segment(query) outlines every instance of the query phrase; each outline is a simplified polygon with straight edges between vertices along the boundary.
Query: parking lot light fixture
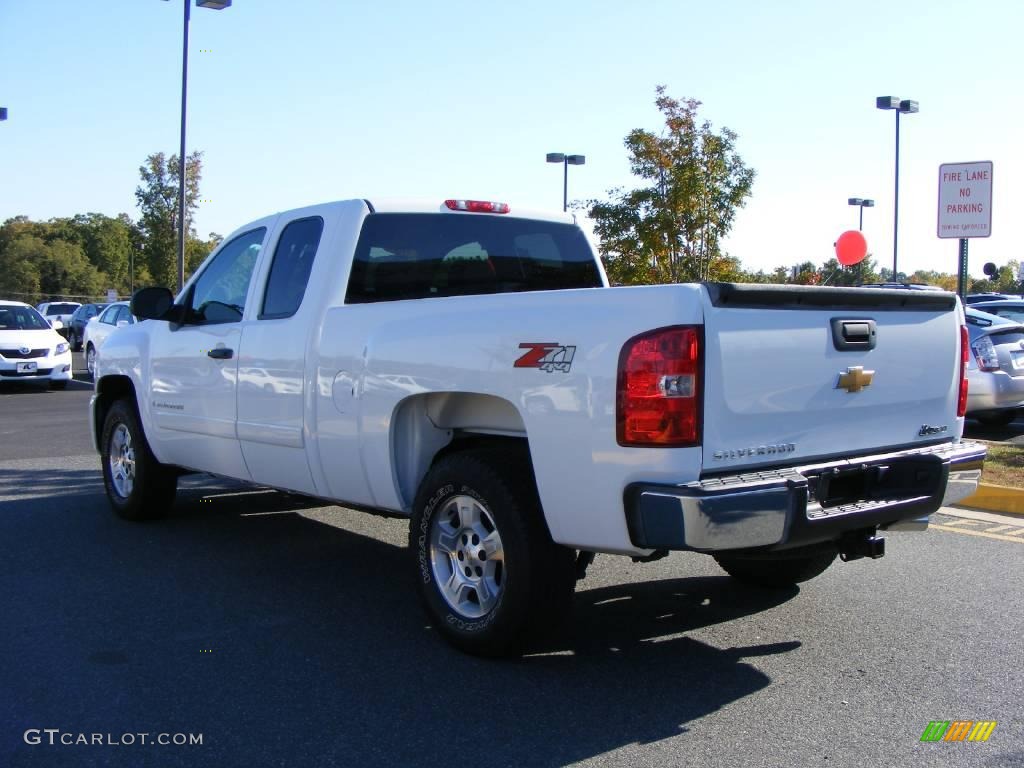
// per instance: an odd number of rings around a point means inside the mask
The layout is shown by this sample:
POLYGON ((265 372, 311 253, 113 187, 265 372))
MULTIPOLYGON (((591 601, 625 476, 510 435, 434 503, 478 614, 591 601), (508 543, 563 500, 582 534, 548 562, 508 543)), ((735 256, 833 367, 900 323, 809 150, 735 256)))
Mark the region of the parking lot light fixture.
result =
POLYGON ((900 114, 910 114, 919 112, 919 105, 917 101, 905 99, 895 96, 882 96, 876 98, 876 108, 883 110, 893 110, 896 114, 895 143, 894 212, 893 251, 893 280, 896 281, 897 269, 898 227, 899 175, 900 129, 900 114))
POLYGON ((585 155, 566 155, 563 153, 547 153, 546 158, 548 163, 563 163, 563 211, 567 211, 567 171, 568 165, 581 165, 585 164, 585 155))
POLYGON ((874 207, 875 201, 870 199, 854 198, 848 198, 848 204, 852 206, 859 206, 860 211, 858 232, 863 230, 863 209, 866 207, 874 207))
MULTIPOLYGON (((188 66, 188 41, 190 14, 190 0, 183 0, 183 41, 182 64, 181 115, 179 167, 178 235, 177 288, 179 292, 184 286, 185 241, 186 232, 185 223, 186 139, 187 70, 188 66)), ((232 0, 195 0, 197 7, 215 10, 222 10, 231 6, 232 0)))

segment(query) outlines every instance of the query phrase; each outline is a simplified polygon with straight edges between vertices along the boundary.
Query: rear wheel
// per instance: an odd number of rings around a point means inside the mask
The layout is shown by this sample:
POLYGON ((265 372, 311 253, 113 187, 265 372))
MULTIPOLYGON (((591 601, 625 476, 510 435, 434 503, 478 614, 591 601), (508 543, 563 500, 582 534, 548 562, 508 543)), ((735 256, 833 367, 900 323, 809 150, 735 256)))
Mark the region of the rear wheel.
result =
POLYGON ((746 584, 769 588, 785 588, 815 578, 825 571, 837 557, 838 552, 832 548, 805 555, 789 555, 781 554, 777 557, 767 558, 745 558, 737 556, 715 555, 716 561, 729 575, 746 584))
POLYGON ((77 352, 81 350, 81 340, 73 329, 69 334, 69 346, 72 351, 77 352))
POLYGON ((1014 409, 1007 409, 1009 410, 991 412, 977 415, 974 418, 985 426, 1006 426, 1013 422, 1017 417, 1018 411, 1014 409))
POLYGON ((559 624, 568 613, 575 582, 575 551, 553 543, 543 519, 532 477, 523 462, 511 462, 507 453, 474 451, 452 454, 439 460, 421 483, 410 528, 410 548, 415 558, 416 578, 421 598, 437 630, 451 643, 467 653, 484 656, 505 656, 519 654, 533 641, 559 624))
POLYGON ((101 437, 101 454, 104 483, 108 499, 117 516, 134 521, 155 519, 164 515, 174 502, 178 476, 175 470, 158 462, 150 450, 133 403, 122 399, 113 404, 107 414, 101 437))

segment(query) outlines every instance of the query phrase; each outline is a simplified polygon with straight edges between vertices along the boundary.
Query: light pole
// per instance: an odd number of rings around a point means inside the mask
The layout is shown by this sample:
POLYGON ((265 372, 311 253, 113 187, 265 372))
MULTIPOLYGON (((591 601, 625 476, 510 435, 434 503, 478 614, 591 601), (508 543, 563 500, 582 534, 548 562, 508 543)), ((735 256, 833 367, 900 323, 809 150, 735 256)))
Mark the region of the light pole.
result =
MULTIPOLYGON (((188 43, 190 12, 189 0, 183 0, 183 36, 181 114, 179 168, 178 256, 177 261, 178 282, 177 289, 179 293, 184 286, 185 233, 186 130, 187 77, 188 57, 188 43)), ((195 0, 196 6, 216 10, 222 10, 232 5, 232 0, 195 0)))
POLYGON ((892 96, 876 97, 876 108, 884 110, 896 110, 895 145, 894 219, 893 244, 893 271, 892 280, 896 280, 897 270, 898 220, 899 180, 900 118, 900 113, 917 113, 919 109, 918 101, 902 100, 898 97, 892 96))
POLYGON ((863 231, 863 211, 864 207, 874 207, 875 201, 870 199, 853 198, 849 198, 847 203, 851 206, 859 206, 860 210, 858 231, 863 231))
POLYGON ((569 164, 576 165, 581 165, 585 164, 585 155, 566 155, 562 153, 547 153, 546 157, 547 163, 562 163, 564 167, 563 182, 563 211, 567 211, 567 168, 569 164))

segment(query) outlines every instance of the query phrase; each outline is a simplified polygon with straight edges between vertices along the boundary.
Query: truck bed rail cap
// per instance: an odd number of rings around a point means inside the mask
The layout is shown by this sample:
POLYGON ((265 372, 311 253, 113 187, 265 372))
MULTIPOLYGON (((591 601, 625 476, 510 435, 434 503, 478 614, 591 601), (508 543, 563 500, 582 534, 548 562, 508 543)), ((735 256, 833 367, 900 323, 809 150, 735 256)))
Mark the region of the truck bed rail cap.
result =
POLYGON ((846 310, 863 310, 875 308, 899 311, 936 311, 953 309, 956 304, 956 294, 936 291, 920 291, 847 287, 829 287, 728 283, 704 283, 714 307, 724 307, 769 309, 846 310))

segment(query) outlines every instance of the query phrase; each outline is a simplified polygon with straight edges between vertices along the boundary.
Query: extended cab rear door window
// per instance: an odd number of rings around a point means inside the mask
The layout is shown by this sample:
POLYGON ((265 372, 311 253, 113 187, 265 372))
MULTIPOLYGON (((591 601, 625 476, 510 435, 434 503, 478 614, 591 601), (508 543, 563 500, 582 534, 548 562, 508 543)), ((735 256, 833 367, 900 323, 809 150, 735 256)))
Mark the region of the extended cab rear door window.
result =
POLYGON ((364 221, 356 251, 346 297, 348 304, 461 295, 597 287, 602 283, 592 252, 580 228, 570 224, 474 214, 370 214, 364 221))
POLYGON ((188 308, 188 324, 208 324, 237 322, 242 319, 246 297, 252 273, 266 233, 266 228, 257 228, 236 237, 221 248, 193 285, 189 293, 188 308))
POLYGON ((293 221, 286 226, 278 240, 268 278, 260 319, 286 318, 295 314, 301 304, 323 229, 323 219, 317 216, 293 221))

